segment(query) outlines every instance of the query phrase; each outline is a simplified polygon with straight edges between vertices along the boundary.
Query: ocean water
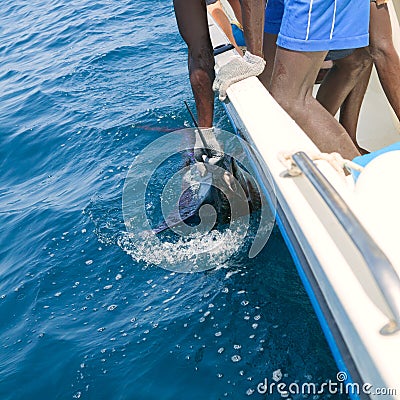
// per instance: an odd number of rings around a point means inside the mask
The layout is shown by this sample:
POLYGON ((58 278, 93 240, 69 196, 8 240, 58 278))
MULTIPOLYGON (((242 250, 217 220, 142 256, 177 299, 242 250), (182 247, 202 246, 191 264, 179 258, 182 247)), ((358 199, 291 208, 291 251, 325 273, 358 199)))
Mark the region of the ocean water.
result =
MULTIPOLYGON (((313 311, 279 231, 275 228, 266 247, 255 259, 248 259, 244 248, 218 267, 202 273, 180 274, 165 270, 163 251, 129 243, 122 220, 122 190, 129 166, 144 147, 166 133, 192 124, 182 101, 187 99, 194 106, 187 76, 185 47, 177 31, 171 1, 90 0, 3 0, 0 9, 0 258, 0 399, 203 399, 285 398, 281 394, 261 395, 256 386, 266 378, 294 382, 313 382, 319 384, 336 377, 337 369, 313 311)), ((221 105, 216 105, 216 125, 231 130, 221 105)), ((308 398, 330 398, 326 395, 308 398)))

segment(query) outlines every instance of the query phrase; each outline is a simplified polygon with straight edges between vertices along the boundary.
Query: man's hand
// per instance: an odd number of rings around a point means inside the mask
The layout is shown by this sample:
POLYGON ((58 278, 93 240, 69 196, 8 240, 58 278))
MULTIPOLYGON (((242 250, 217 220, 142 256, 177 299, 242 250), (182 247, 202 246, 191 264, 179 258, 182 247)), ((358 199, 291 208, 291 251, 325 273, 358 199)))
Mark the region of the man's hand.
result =
POLYGON ((244 57, 236 56, 230 61, 219 69, 213 84, 213 91, 219 91, 219 98, 222 102, 226 97, 226 90, 233 84, 252 76, 257 76, 261 74, 264 69, 266 63, 264 59, 254 55, 247 50, 244 57))
POLYGON ((194 149, 194 156, 198 164, 198 169, 201 175, 204 176, 206 172, 206 168, 207 164, 212 165, 216 164, 223 159, 224 155, 223 149, 221 145, 217 140, 215 134, 213 126, 212 128, 204 128, 200 130, 204 138, 206 143, 203 143, 197 128, 195 132, 196 138, 194 149))

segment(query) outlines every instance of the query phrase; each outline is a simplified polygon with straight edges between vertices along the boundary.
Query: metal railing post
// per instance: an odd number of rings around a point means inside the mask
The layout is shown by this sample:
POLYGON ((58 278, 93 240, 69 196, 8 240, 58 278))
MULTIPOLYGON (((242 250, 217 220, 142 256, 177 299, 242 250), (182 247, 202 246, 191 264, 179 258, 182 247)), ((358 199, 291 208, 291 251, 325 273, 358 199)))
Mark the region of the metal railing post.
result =
POLYGON ((339 194, 313 162, 304 152, 297 152, 291 157, 297 166, 311 183, 328 206, 337 219, 360 252, 366 263, 392 314, 392 319, 380 331, 382 335, 387 335, 397 332, 400 328, 400 279, 395 269, 387 257, 363 226, 339 194))

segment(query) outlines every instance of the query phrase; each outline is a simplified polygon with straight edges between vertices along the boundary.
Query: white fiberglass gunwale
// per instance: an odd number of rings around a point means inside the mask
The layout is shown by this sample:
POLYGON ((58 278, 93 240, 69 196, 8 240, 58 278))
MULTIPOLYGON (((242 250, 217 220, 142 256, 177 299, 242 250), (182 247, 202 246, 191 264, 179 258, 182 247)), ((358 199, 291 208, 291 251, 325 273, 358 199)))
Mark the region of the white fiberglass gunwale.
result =
MULTIPOLYGON (((280 210, 291 232, 289 247, 297 246, 301 251, 331 315, 338 327, 346 348, 364 382, 368 382, 378 388, 397 388, 397 395, 370 397, 378 399, 400 399, 400 332, 385 337, 380 331, 392 317, 363 258, 340 224, 305 176, 285 177, 285 168, 277 157, 280 152, 294 153, 298 151, 314 154, 320 152, 307 136, 273 99, 256 78, 249 78, 232 86, 228 91, 228 99, 225 105, 230 118, 243 135, 256 149, 258 164, 267 170, 272 177, 280 210)), ((353 181, 340 176, 327 162, 322 160, 317 162, 318 167, 336 190, 363 223, 364 214, 360 211, 359 200, 355 194, 353 181)), ((228 41, 210 18, 210 30, 214 47, 228 41)), ((343 353, 343 348, 337 349, 331 339, 330 345, 340 368, 344 366, 344 359, 349 356, 343 353)), ((387 105, 382 99, 382 94, 374 87, 373 93, 366 98, 366 102, 372 102, 378 99, 380 108, 387 105)), ((231 51, 216 57, 217 68, 226 62, 235 53, 231 51)), ((391 261, 400 276, 400 261, 394 252, 391 261)), ((389 124, 391 135, 398 135, 399 127, 392 120, 389 124)), ((330 326, 323 326, 329 342, 330 326)), ((303 272, 301 263, 297 262, 300 274, 303 272)), ((376 83, 372 78, 372 86, 376 83)))

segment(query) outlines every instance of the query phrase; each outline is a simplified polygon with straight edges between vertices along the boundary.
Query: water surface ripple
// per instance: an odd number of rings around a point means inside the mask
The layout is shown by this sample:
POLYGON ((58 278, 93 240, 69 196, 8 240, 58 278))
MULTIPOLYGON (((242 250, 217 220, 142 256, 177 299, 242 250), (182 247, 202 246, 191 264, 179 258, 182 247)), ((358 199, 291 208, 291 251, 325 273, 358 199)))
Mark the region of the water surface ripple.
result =
MULTIPOLYGON (((174 274, 130 256, 117 239, 123 236, 121 203, 123 183, 128 169, 136 154, 153 140, 166 132, 191 125, 182 100, 192 99, 186 71, 186 49, 177 31, 171 2, 160 1, 102 0, 95 2, 84 0, 3 0, 0 11, 0 227, 0 399, 222 399, 263 398, 256 390, 257 384, 280 369, 286 381, 323 382, 336 376, 336 369, 316 319, 279 232, 275 229, 266 248, 256 259, 248 260, 244 250, 218 269, 198 274, 174 274)), ((230 127, 219 104, 216 111, 216 124, 225 129, 230 127)), ((282 398, 277 393, 270 398, 282 398)))

